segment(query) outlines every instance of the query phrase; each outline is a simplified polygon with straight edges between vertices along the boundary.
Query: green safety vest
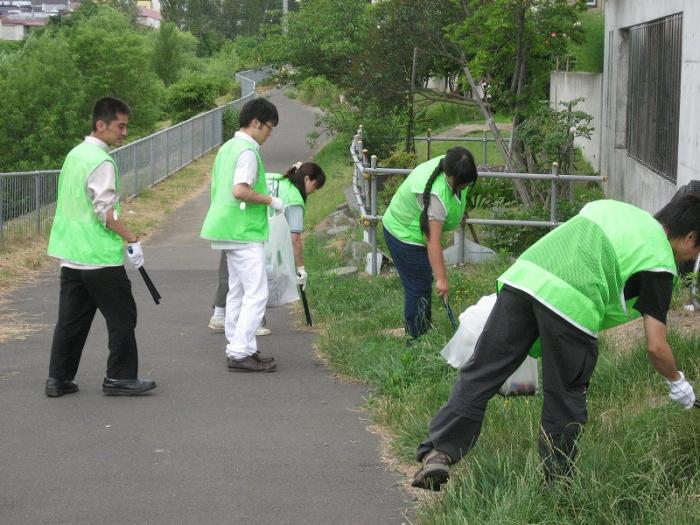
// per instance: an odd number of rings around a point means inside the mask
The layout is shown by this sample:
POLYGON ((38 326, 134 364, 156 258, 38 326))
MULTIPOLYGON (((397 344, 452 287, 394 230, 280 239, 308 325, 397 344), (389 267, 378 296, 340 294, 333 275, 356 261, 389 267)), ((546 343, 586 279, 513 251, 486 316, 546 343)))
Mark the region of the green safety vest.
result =
MULTIPOLYGON (((116 174, 115 181, 117 194, 119 192, 120 174, 115 162, 107 152, 97 145, 83 142, 72 149, 66 157, 59 176, 56 207, 47 250, 49 256, 84 265, 107 266, 123 264, 123 241, 121 237, 101 223, 96 214, 87 191, 87 180, 91 173, 101 164, 106 161, 112 163, 116 174)), ((118 214, 121 206, 118 201, 114 207, 118 214)))
POLYGON ((254 152, 257 159, 258 173, 257 181, 253 189, 258 193, 267 195, 266 179, 263 162, 256 148, 248 141, 234 137, 225 143, 217 153, 212 172, 211 195, 211 203, 203 224, 200 236, 208 240, 220 241, 265 242, 268 238, 268 218, 266 205, 249 203, 243 203, 233 196, 233 182, 235 167, 239 157, 246 149, 254 152))
POLYGON ((300 206, 305 209, 305 202, 300 192, 294 184, 284 175, 276 173, 266 173, 266 177, 268 185, 268 191, 282 200, 285 206, 300 206))
POLYGON ((632 320, 640 315, 633 307, 637 299, 624 300, 624 285, 633 274, 643 271, 666 272, 676 275, 676 265, 673 252, 663 227, 648 213, 632 205, 612 200, 599 200, 585 205, 578 215, 556 228, 527 249, 515 263, 498 278, 499 289, 504 283, 525 292, 578 328, 595 337, 599 331, 632 320))
MULTIPOLYGON (((383 224, 392 235, 403 242, 410 244, 426 245, 426 240, 420 226, 420 216, 423 208, 418 204, 416 195, 422 195, 428 180, 443 156, 439 156, 419 165, 413 169, 394 195, 382 219, 383 224)), ((431 194, 436 196, 446 208, 446 219, 443 225, 443 231, 451 231, 458 227, 465 212, 468 187, 461 191, 459 197, 454 194, 443 171, 435 180, 431 189, 431 194)))

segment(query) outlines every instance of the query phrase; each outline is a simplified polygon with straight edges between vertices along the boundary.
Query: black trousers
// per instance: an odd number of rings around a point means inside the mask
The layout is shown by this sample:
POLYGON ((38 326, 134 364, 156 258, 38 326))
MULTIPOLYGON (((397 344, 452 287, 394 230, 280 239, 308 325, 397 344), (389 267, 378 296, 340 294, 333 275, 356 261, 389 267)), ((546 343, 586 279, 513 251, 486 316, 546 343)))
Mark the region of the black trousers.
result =
POLYGON ((135 329, 137 318, 137 310, 131 289, 131 285, 123 266, 102 268, 95 270, 78 270, 65 267, 61 267, 59 307, 58 318, 54 332, 49 369, 49 377, 61 380, 72 380, 76 375, 84 346, 97 308, 103 315, 107 323, 109 355, 107 365, 106 376, 112 379, 131 379, 137 377, 138 367, 138 359, 135 329))
POLYGON ((433 418, 429 427, 429 438, 420 444, 417 451, 418 462, 430 450, 437 449, 448 454, 456 463, 475 445, 479 436, 487 404, 504 382, 522 363, 533 343, 540 337, 542 348, 543 404, 539 442, 539 451, 543 460, 547 478, 569 474, 576 455, 576 440, 582 427, 587 420, 586 399, 587 388, 597 360, 597 339, 578 329, 527 295, 505 286, 499 295, 493 310, 477 343, 473 357, 462 368, 458 380, 448 401, 433 418))

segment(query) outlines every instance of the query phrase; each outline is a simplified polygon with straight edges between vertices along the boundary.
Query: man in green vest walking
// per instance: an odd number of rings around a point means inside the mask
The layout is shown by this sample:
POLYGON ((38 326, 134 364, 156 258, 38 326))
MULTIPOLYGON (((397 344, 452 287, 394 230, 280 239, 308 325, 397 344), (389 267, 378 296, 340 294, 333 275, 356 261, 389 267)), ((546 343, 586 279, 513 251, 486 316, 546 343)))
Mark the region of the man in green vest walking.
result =
POLYGON ((259 146, 265 142, 278 122, 278 114, 274 105, 266 99, 258 98, 245 103, 239 114, 239 131, 221 147, 216 157, 212 172, 211 203, 201 230, 201 237, 211 241, 213 249, 225 251, 229 277, 225 311, 226 356, 228 368, 233 371, 256 372, 271 372, 277 368, 273 358, 262 356, 257 350, 256 331, 263 317, 268 296, 264 243, 268 238, 268 207, 281 211, 284 205, 279 198, 270 196, 267 191, 264 165, 259 153, 259 146))
POLYGON ((46 396, 58 397, 78 391, 78 385, 74 382, 84 345, 97 309, 102 313, 106 320, 109 336, 109 354, 102 392, 108 395, 139 395, 156 388, 155 381, 137 379, 138 359, 135 331, 137 312, 129 281, 123 264, 125 240, 128 244, 127 257, 136 268, 143 266, 144 256, 138 239, 120 218, 119 186, 120 182, 119 170, 108 152, 110 146, 120 146, 126 137, 130 110, 127 104, 117 98, 105 97, 96 102, 92 114, 93 129, 90 135, 67 155, 59 177, 56 210, 48 245, 48 255, 59 259, 61 268, 59 310, 52 344, 48 378, 45 388, 46 396))
POLYGON ((498 280, 500 293, 471 358, 464 366, 450 398, 431 421, 428 436, 418 447, 417 458, 422 464, 412 483, 415 487, 436 490, 449 479, 449 467, 467 454, 477 441, 488 401, 524 360, 538 339, 541 345, 544 404, 542 409, 539 448, 548 482, 570 474, 576 454, 576 440, 587 419, 586 393, 597 359, 597 338, 599 331, 621 324, 642 314, 649 358, 652 365, 667 381, 670 399, 688 410, 696 402, 693 388, 678 369, 666 335, 666 321, 678 264, 695 259, 700 251, 700 196, 691 194, 675 199, 654 216, 629 204, 610 200, 595 201, 585 206, 578 215, 552 231, 529 248, 498 280))

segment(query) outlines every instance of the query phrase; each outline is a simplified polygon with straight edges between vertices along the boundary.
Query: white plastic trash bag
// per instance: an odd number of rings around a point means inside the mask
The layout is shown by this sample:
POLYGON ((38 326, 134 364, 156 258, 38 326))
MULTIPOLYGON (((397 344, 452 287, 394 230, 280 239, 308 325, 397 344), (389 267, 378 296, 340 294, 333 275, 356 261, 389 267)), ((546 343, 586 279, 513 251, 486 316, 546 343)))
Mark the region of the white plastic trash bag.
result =
POLYGON ((269 217, 269 238, 265 245, 266 265, 269 294, 267 306, 278 306, 292 302, 299 298, 296 282, 296 271, 289 227, 284 214, 279 213, 269 217))
POLYGON ((497 295, 493 294, 482 297, 476 304, 469 307, 459 315, 460 324, 456 332, 452 338, 442 350, 441 354, 450 365, 458 369, 462 367, 469 359, 473 353, 478 339, 495 304, 497 295))
MULTIPOLYGON (((459 315, 460 324, 457 331, 440 353, 450 365, 458 369, 465 365, 472 356, 477 342, 495 304, 497 295, 492 294, 483 297, 474 305, 470 306, 459 315)), ((536 393, 538 380, 537 360, 528 356, 518 369, 509 377, 498 392, 503 395, 532 395, 536 393)))
POLYGON ((500 394, 505 396, 520 395, 533 395, 537 392, 538 378, 538 360, 528 355, 520 366, 505 382, 499 390, 500 394))

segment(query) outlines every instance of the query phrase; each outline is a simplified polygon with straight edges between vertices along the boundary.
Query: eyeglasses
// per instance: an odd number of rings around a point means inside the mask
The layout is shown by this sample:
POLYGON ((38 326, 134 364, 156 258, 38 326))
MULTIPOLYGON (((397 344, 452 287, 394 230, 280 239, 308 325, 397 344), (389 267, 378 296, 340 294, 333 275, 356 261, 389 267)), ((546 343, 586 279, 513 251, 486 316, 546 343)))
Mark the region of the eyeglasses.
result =
POLYGON ((274 127, 265 122, 262 123, 262 127, 263 126, 267 127, 270 131, 271 133, 274 127))

